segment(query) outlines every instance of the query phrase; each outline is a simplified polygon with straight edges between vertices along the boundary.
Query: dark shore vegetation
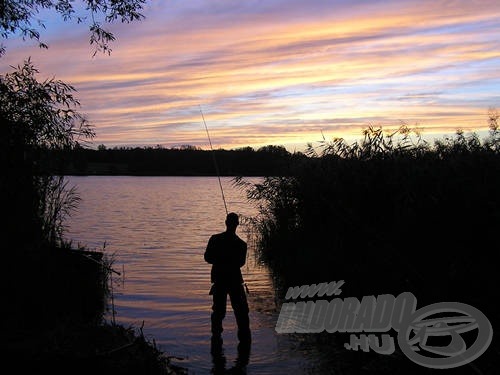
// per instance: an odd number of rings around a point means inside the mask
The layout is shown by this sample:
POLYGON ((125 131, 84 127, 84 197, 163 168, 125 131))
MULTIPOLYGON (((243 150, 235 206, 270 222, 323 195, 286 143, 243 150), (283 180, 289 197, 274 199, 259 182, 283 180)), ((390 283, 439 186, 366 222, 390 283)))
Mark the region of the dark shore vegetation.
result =
POLYGON ((325 142, 317 148, 309 147, 309 157, 291 165, 284 177, 266 177, 261 184, 247 184, 244 179, 238 179, 237 184, 246 188, 248 197, 259 204, 260 213, 254 222, 261 235, 260 244, 261 254, 276 270, 286 285, 299 285, 329 280, 334 273, 340 280, 356 274, 361 283, 370 280, 370 284, 362 288, 395 292, 410 287, 414 290, 437 295, 455 290, 461 295, 471 288, 470 279, 485 280, 494 275, 495 265, 491 258, 497 240, 500 215, 500 134, 495 117, 488 139, 481 142, 476 135, 459 132, 453 137, 445 138, 430 145, 405 125, 392 134, 384 134, 381 128, 369 128, 364 131, 364 141, 348 144, 342 139, 325 142), (427 287, 431 284, 440 285, 439 290, 427 287))
POLYGON ((64 177, 55 175, 46 158, 47 152, 81 147, 95 135, 93 129, 77 110, 79 103, 73 96, 74 88, 55 79, 39 82, 36 76, 38 72, 29 59, 11 73, 0 76, 0 120, 3 135, 0 139, 1 162, 4 169, 0 185, 0 197, 4 213, 2 229, 4 272, 6 282, 4 335, 8 346, 5 352, 10 368, 16 373, 59 373, 84 374, 93 373, 132 374, 178 374, 184 371, 171 365, 168 357, 157 348, 154 342, 145 338, 140 329, 121 326, 105 318, 112 295, 110 288, 112 261, 105 252, 72 247, 64 238, 65 221, 79 202, 77 190, 68 189, 64 177))
MULTIPOLYGON (((253 221, 260 236, 258 245, 261 257, 271 268, 281 299, 288 287, 340 280, 345 280, 340 297, 391 294, 395 295, 409 291, 417 297, 417 309, 432 303, 451 301, 469 304, 481 310, 495 327, 499 324, 500 306, 496 289, 500 282, 496 253, 498 249, 500 216, 500 133, 497 111, 489 112, 490 137, 480 140, 475 133, 466 134, 461 131, 430 144, 424 141, 417 132, 405 126, 390 134, 383 132, 382 128, 366 128, 361 141, 350 144, 341 138, 323 142, 316 147, 309 145, 309 157, 291 165, 283 176, 265 178, 262 183, 252 184, 238 178, 237 184, 246 189, 249 198, 260 206, 260 215, 253 221)), ((494 334, 490 349, 471 366, 453 370, 452 373, 496 373, 499 365, 500 346, 494 334)), ((364 369, 369 373, 395 357, 362 354, 345 351, 344 367, 351 356, 359 371, 370 357, 375 361, 364 369)), ((327 347, 335 346, 335 335, 324 334, 310 339, 327 347)), ((389 364, 393 367, 426 374, 423 367, 398 367, 410 361, 389 364)))
POLYGON ((4 330, 7 341, 6 355, 15 365, 16 373, 88 374, 94 373, 131 374, 180 374, 185 372, 182 368, 172 365, 168 356, 157 347, 155 342, 142 334, 142 327, 125 326, 115 323, 110 310, 112 262, 104 251, 56 247, 39 250, 23 256, 15 261, 23 269, 17 271, 18 275, 17 279, 12 281, 8 294, 8 328, 4 330))

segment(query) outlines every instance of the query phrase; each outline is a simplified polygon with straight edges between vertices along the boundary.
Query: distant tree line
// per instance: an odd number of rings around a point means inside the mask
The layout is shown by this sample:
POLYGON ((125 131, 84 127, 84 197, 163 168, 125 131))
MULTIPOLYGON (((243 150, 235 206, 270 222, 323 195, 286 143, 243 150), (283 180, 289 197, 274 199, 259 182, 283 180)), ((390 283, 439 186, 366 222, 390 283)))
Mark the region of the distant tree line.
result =
POLYGON ((210 176, 217 175, 217 169, 221 176, 279 176, 289 169, 289 165, 306 156, 300 153, 290 153, 282 146, 267 145, 256 150, 250 147, 229 150, 221 149, 210 151, 204 150, 190 145, 177 148, 149 147, 137 147, 107 148, 103 144, 96 149, 78 147, 65 150, 52 150, 47 153, 47 159, 53 172, 62 175, 134 175, 143 176, 147 175, 158 176, 164 175, 185 176, 210 176))

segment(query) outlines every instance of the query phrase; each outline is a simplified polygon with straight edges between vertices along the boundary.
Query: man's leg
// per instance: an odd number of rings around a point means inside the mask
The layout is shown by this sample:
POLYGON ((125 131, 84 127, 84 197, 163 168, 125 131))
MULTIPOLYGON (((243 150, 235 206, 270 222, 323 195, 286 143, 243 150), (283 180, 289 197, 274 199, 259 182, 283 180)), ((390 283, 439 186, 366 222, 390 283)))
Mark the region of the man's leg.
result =
POLYGON ((231 303, 235 316, 238 328, 238 339, 242 342, 249 343, 251 339, 251 336, 249 320, 249 309, 244 288, 243 289, 243 285, 239 285, 232 288, 229 292, 231 303))
POLYGON ((213 289, 213 301, 211 319, 211 327, 212 335, 217 337, 222 334, 223 330, 222 322, 224 318, 226 313, 227 295, 227 290, 220 286, 215 286, 213 289))

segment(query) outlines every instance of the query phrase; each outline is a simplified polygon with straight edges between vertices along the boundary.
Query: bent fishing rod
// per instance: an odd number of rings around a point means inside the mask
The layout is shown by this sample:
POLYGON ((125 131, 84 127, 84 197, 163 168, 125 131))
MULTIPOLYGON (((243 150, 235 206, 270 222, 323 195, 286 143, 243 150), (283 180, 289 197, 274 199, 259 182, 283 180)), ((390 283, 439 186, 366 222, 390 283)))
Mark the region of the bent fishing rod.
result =
POLYGON ((200 105, 199 107, 200 111, 203 121, 211 150, 212 155, 216 173, 217 175, 220 188, 223 201, 226 213, 227 216, 228 212, 228 211, 224 193, 222 185, 218 166, 212 144, 210 136, 206 122, 200 105))

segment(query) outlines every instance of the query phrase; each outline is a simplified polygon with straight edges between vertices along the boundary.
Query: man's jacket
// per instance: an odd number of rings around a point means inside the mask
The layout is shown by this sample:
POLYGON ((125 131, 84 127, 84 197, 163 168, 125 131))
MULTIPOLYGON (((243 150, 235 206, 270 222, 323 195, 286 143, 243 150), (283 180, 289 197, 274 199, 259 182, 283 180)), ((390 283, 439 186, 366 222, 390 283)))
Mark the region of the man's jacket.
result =
POLYGON ((204 256, 205 261, 212 264, 211 277, 211 281, 220 285, 238 285, 243 283, 243 280, 240 268, 245 264, 247 251, 247 244, 235 234, 223 232, 211 236, 208 243, 204 256))

